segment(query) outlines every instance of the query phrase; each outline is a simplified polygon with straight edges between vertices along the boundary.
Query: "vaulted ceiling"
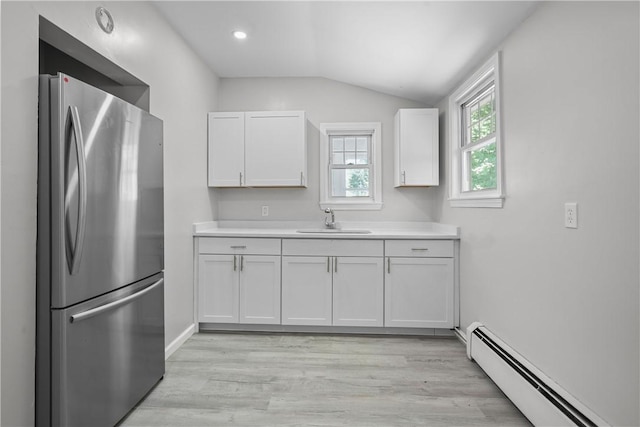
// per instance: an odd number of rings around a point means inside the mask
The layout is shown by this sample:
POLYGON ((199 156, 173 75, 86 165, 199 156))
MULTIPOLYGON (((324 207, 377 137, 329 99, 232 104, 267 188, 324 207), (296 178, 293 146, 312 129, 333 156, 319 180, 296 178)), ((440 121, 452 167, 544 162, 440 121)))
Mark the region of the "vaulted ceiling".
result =
POLYGON ((434 105, 495 50, 501 41, 533 11, 537 3, 532 1, 234 1, 157 1, 156 6, 171 24, 220 77, 322 77, 434 105), (232 37, 233 30, 244 30, 248 36, 243 41, 232 37))

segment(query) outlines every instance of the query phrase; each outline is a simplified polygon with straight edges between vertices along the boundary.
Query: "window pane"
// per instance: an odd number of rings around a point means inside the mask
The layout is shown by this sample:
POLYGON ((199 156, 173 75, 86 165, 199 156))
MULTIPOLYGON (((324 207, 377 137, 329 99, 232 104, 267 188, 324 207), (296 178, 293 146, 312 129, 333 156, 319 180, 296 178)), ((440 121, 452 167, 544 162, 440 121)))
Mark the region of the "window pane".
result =
POLYGON ((368 138, 364 137, 358 137, 357 140, 357 151, 368 151, 368 138))
POLYGON ((343 151, 344 149, 343 138, 337 137, 332 137, 332 151, 343 151))
POLYGON ((344 164, 344 154, 342 153, 333 153, 333 158, 332 163, 335 164, 340 165, 344 164))
POLYGON ((484 118, 488 117, 493 113, 492 92, 486 96, 479 101, 478 114, 478 119, 481 120, 484 118))
POLYGON ((356 164, 356 153, 354 152, 345 152, 345 164, 349 165, 353 165, 356 164))
POLYGON ((479 140, 481 137, 481 133, 480 126, 477 122, 476 124, 472 126, 471 131, 471 142, 475 142, 479 140))
POLYGON ((479 118, 478 104, 472 104, 470 108, 471 122, 471 124, 473 124, 477 122, 479 118))
POLYGON ((466 152, 464 161, 465 179, 464 191, 475 191, 487 189, 497 189, 497 161, 496 146, 495 141, 491 143, 475 150, 470 150, 466 152))
POLYGON ((479 125, 479 139, 483 138, 490 135, 495 132, 495 123, 494 116, 492 115, 490 116, 485 118, 479 125))
POLYGON ((347 151, 355 151, 356 149, 356 138, 354 137, 346 137, 344 138, 345 142, 344 150, 347 151))
POLYGON ((496 132, 495 107, 495 90, 494 86, 489 86, 483 90, 482 94, 477 98, 468 103, 462 105, 462 113, 464 137, 463 146, 489 138, 496 132))
POLYGON ((368 153, 366 152, 358 152, 356 158, 356 164, 368 164, 368 153))
POLYGON ((363 169, 335 169, 331 170, 331 181, 332 197, 369 197, 369 169, 363 169))

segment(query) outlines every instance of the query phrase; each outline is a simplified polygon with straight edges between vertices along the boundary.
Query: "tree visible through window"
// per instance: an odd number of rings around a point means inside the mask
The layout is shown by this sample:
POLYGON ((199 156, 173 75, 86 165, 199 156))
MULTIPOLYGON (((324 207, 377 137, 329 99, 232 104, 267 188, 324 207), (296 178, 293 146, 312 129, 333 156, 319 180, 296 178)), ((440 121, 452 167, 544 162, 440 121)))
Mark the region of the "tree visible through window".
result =
POLYGON ((497 170, 496 139, 495 94, 493 81, 489 86, 481 90, 477 96, 461 106, 465 132, 462 140, 463 146, 463 171, 464 175, 463 191, 473 191, 489 189, 495 189, 497 185, 497 170))

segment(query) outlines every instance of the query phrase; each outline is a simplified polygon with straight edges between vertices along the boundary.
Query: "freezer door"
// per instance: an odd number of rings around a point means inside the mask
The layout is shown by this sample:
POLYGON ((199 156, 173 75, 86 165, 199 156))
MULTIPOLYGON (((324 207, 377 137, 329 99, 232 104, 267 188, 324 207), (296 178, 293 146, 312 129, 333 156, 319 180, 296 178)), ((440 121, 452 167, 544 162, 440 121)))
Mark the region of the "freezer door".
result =
POLYGON ((68 309, 52 311, 52 325, 53 341, 51 365, 52 370, 51 405, 52 426, 77 426, 86 427, 113 426, 132 409, 164 374, 164 318, 163 295, 164 290, 162 274, 97 299, 68 309))
POLYGON ((51 124, 50 153, 51 229, 51 301, 52 307, 61 308, 98 296, 162 271, 164 266, 163 253, 163 146, 162 121, 126 102, 64 74, 51 79, 51 124))

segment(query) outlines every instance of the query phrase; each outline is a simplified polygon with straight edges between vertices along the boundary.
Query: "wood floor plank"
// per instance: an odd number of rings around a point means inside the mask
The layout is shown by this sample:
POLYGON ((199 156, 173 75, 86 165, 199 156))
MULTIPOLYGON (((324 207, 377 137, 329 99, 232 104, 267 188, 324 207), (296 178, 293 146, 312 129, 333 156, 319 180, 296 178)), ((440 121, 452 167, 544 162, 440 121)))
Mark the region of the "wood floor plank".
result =
POLYGON ((193 336, 167 360, 165 378, 120 425, 125 427, 144 426, 365 426, 527 426, 531 425, 475 363, 467 360, 464 346, 454 337, 388 337, 285 334, 201 333, 193 336))

